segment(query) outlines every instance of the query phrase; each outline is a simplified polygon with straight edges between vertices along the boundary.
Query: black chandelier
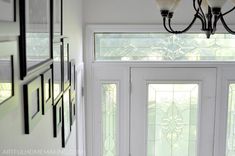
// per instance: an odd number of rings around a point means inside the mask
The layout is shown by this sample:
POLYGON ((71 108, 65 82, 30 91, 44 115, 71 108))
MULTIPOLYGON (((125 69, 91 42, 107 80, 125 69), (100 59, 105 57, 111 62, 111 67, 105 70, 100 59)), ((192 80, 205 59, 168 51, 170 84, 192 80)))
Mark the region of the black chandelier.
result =
MULTIPOLYGON (((215 34, 218 21, 220 20, 225 29, 231 34, 235 35, 235 31, 232 30, 226 23, 224 17, 225 16, 231 12, 235 10, 235 7, 231 8, 231 9, 224 13, 221 12, 221 9, 227 0, 193 0, 193 7, 195 11, 195 13, 194 17, 189 25, 184 29, 180 31, 177 31, 173 29, 171 25, 171 21, 173 17, 174 12, 180 1, 181 0, 156 0, 160 8, 162 17, 163 17, 163 25, 166 30, 170 33, 177 34, 179 34, 187 32, 193 25, 198 18, 200 20, 202 25, 202 29, 201 29, 206 35, 209 39, 211 35, 215 34)), ((231 0, 232 1, 235 5, 235 0, 231 0)))

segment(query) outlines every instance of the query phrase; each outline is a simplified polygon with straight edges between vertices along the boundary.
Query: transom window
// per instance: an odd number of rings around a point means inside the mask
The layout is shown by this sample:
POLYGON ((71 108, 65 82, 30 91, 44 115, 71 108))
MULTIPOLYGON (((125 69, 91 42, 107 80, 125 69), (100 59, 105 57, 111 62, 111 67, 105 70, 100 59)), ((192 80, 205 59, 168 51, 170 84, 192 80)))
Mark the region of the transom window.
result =
POLYGON ((163 33, 95 33, 95 60, 98 61, 235 61, 235 36, 228 34, 218 34, 214 35, 209 39, 206 38, 204 34, 185 34, 175 35, 163 33))

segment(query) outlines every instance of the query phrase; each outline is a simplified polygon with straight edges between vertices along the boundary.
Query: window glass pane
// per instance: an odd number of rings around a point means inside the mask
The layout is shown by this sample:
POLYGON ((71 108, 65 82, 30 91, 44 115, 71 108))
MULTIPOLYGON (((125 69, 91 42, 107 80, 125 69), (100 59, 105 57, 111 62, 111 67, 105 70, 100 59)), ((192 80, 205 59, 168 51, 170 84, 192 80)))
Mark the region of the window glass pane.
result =
POLYGON ((63 70, 64 74, 64 82, 67 82, 69 80, 68 69, 69 65, 68 67, 69 63, 68 65, 69 62, 68 57, 68 44, 64 43, 64 69, 63 67, 64 71, 63 70))
POLYGON ((28 70, 32 69, 33 68, 39 64, 50 59, 51 56, 50 51, 50 1, 48 0, 25 0, 26 5, 25 3, 26 10, 25 8, 26 20, 26 50, 27 66, 28 70))
POLYGON ((166 33, 102 33, 95 33, 95 59, 98 61, 114 61, 112 60, 121 61, 235 61, 235 50, 234 52, 235 45, 235 36, 228 34, 220 34, 212 35, 210 39, 207 39, 205 34, 186 34, 174 35, 166 33))
POLYGON ((102 84, 102 125, 103 147, 103 155, 101 156, 117 156, 117 112, 117 85, 115 84, 102 84))
POLYGON ((147 156, 196 156, 197 146, 197 126, 198 94, 198 84, 149 84, 148 89, 148 127, 147 150, 147 156))
POLYGON ((229 87, 229 91, 228 106, 228 110, 227 127, 227 147, 226 156, 234 156, 235 154, 235 84, 230 84, 229 87))
POLYGON ((54 85, 53 83, 54 87, 53 86, 54 99, 56 99, 58 97, 62 90, 62 68, 61 61, 62 63, 61 56, 62 58, 61 54, 62 55, 61 51, 61 47, 60 43, 54 43, 53 48, 54 46, 53 51, 53 70, 54 70, 53 74, 54 80, 54 85))

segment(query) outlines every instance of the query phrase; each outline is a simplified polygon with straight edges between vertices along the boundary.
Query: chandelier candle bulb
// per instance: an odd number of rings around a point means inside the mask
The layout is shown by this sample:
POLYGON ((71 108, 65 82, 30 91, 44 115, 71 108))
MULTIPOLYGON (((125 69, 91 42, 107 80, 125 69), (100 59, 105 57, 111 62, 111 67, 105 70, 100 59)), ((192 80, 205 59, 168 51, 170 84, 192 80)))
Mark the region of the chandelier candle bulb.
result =
POLYGON ((231 0, 231 1, 235 6, 235 0, 231 0))
POLYGON ((162 10, 166 10, 170 11, 174 5, 176 0, 156 0, 157 3, 161 11, 162 10))
POLYGON ((210 7, 213 8, 222 8, 223 4, 224 5, 227 0, 207 0, 210 7))
POLYGON ((207 0, 202 0, 201 5, 201 7, 204 13, 207 14, 208 10, 208 5, 209 7, 207 0))
MULTIPOLYGON (((174 4, 170 10, 170 12, 174 12, 179 4, 181 0, 175 0, 174 4)), ((235 1, 235 0, 234 0, 234 1, 235 1)))

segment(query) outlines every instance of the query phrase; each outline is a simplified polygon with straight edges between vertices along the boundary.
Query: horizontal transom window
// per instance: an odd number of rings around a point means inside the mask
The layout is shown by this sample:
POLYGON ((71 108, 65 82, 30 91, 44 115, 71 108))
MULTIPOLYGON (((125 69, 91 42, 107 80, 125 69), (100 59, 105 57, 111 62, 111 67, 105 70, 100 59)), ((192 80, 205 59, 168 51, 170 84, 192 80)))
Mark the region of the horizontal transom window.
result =
POLYGON ((213 35, 210 39, 206 39, 205 34, 200 34, 192 33, 176 35, 164 33, 95 33, 95 60, 98 61, 235 61, 235 36, 228 34, 219 34, 213 35))

